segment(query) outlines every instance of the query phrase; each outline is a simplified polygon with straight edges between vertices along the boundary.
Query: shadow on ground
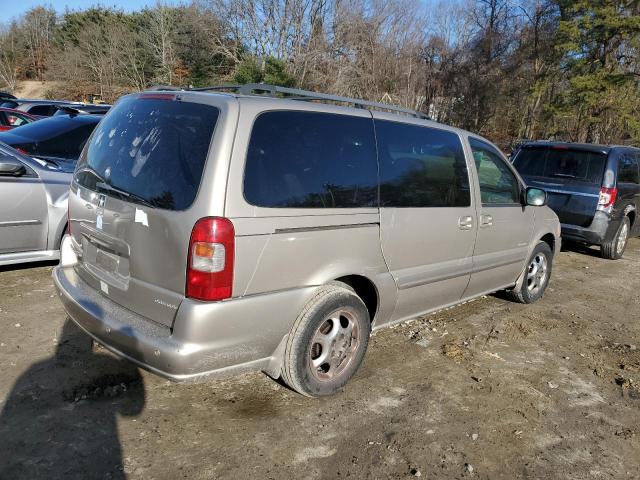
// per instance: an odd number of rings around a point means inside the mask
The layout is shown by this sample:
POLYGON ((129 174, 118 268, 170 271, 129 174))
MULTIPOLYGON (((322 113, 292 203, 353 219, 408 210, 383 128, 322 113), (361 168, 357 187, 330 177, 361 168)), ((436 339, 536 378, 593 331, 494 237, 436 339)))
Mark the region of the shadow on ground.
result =
POLYGON ((0 416, 0 479, 32 478, 124 478, 123 461, 117 426, 117 416, 134 416, 142 412, 145 404, 144 385, 138 369, 132 364, 107 354, 92 352, 90 340, 68 319, 64 324, 57 339, 57 346, 54 356, 33 364, 17 380, 8 395, 0 416))

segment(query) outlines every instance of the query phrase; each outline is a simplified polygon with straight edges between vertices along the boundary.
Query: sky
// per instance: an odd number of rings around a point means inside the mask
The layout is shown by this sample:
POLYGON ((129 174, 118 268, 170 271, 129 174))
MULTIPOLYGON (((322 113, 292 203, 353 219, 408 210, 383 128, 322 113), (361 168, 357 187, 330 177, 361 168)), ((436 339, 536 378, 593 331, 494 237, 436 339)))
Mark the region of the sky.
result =
MULTIPOLYGON (((57 11, 62 13, 67 9, 74 10, 85 9, 98 4, 107 7, 114 7, 127 11, 131 11, 138 10, 146 6, 155 4, 157 0, 0 0, 0 23, 3 23, 16 17, 24 13, 32 7, 44 5, 53 7, 57 11)), ((162 3, 180 3, 177 1, 165 1, 162 3)))

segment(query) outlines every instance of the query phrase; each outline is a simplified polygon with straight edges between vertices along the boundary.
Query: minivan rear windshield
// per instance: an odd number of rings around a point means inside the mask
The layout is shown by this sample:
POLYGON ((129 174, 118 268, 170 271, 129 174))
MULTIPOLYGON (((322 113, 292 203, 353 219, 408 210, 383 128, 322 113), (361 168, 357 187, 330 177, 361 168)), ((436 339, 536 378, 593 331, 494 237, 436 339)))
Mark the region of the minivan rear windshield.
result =
POLYGON ((591 183, 601 183, 606 161, 606 155, 602 153, 581 150, 547 147, 524 147, 517 154, 513 163, 521 175, 545 177, 559 179, 563 178, 591 183))
POLYGON ((126 199, 169 210, 184 210, 193 203, 199 187, 208 151, 219 113, 217 108, 203 104, 164 99, 127 97, 118 102, 96 128, 88 146, 82 154, 76 172, 76 181, 81 185, 94 190, 100 190, 105 184, 113 188, 106 188, 104 193, 124 192, 126 199))

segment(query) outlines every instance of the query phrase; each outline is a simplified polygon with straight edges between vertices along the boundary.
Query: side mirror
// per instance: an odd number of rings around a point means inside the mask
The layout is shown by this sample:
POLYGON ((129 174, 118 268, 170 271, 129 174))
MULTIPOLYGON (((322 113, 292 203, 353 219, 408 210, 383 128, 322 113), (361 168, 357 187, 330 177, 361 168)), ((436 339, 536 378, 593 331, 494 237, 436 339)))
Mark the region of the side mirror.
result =
POLYGON ((11 156, 6 155, 4 156, 0 156, 0 176, 12 176, 16 177, 21 176, 27 173, 26 167, 18 160, 11 156))
POLYGON ((542 206, 546 205, 547 201, 547 195, 546 191, 538 188, 528 187, 526 190, 526 204, 530 206, 542 206))

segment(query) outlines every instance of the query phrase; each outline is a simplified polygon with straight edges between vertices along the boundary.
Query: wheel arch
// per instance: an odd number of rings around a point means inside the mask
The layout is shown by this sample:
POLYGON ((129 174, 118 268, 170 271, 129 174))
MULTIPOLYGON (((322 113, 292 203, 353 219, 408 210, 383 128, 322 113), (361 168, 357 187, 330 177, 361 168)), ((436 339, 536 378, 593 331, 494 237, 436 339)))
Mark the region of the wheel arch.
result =
POLYGON ((369 312, 370 320, 372 324, 379 310, 379 293, 375 283, 365 276, 356 274, 350 274, 334 279, 335 282, 340 282, 345 284, 352 288, 358 297, 360 297, 369 312))
POLYGON ((556 252, 556 239, 554 235, 554 234, 549 232, 549 233, 544 234, 539 240, 548 244, 553 254, 557 253, 556 252))

